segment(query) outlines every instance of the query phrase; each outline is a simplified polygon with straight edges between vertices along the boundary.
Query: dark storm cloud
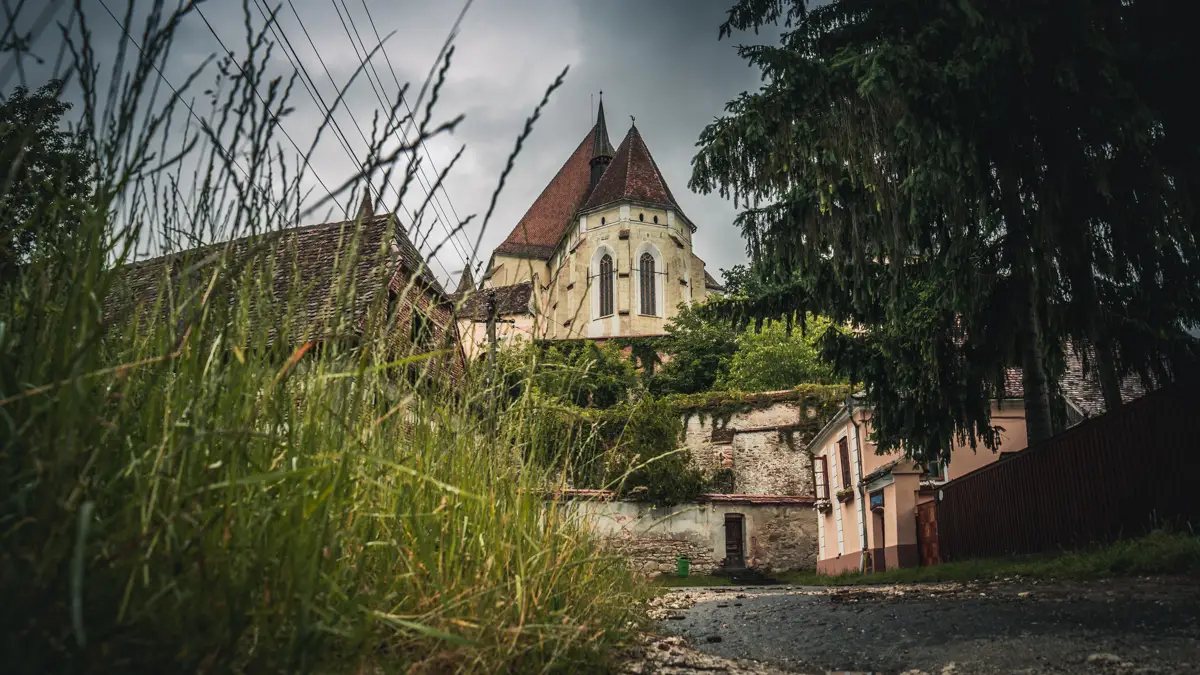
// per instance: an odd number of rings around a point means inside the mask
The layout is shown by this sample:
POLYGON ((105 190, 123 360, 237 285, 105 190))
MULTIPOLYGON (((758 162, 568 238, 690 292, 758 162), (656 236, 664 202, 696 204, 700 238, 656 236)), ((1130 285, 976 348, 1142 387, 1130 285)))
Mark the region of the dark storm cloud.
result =
MULTIPOLYGON (((516 164, 480 246, 483 258, 503 238, 586 133, 591 124, 594 95, 601 89, 614 145, 626 134, 632 115, 682 206, 699 228, 694 247, 713 273, 744 260, 744 245, 733 225, 734 206, 718 197, 697 195, 687 188, 697 138, 705 125, 722 113, 725 103, 742 91, 757 89, 759 76, 734 53, 738 42, 767 39, 747 34, 718 42, 717 31, 732 0, 476 0, 461 27, 452 68, 435 119, 448 119, 461 112, 467 116, 455 134, 429 143, 428 151, 439 168, 465 143, 466 151, 445 185, 457 215, 483 214, 517 135, 547 86, 564 66, 571 66, 565 83, 555 94, 516 164)), ((420 87, 462 5, 456 2, 365 2, 376 23, 372 28, 361 0, 335 0, 369 47, 376 43, 374 28, 383 36, 395 32, 385 45, 398 81, 420 87)), ((332 0, 283 1, 278 22, 327 102, 345 82, 361 64, 332 0)), ((213 30, 194 15, 185 20, 164 75, 177 84, 210 54, 222 52, 214 32, 236 53, 246 49, 242 0, 209 0, 200 5, 213 30)), ((361 74, 336 116, 357 155, 366 147, 349 114, 369 135, 372 115, 382 106, 361 74)), ((329 135, 315 153, 312 169, 329 186, 341 182, 353 171, 354 162, 329 135)), ((292 99, 297 111, 283 122, 290 135, 306 147, 323 114, 298 84, 292 99)), ((121 30, 101 7, 89 5, 88 16, 101 55, 111 59, 121 30)), ((461 256, 448 248, 434 267, 441 277, 456 277, 463 266, 461 256)), ((51 63, 61 40, 54 29, 45 31, 35 51, 51 63)), ((397 88, 381 57, 376 58, 389 104, 397 88)), ((30 64, 30 85, 48 77, 49 65, 30 64)), ((290 71, 282 45, 275 48, 276 67, 281 75, 290 71)), ((124 14, 122 0, 104 0, 119 18, 124 14)), ((251 23, 262 25, 255 1, 251 0, 251 23)), ((212 82, 212 73, 200 79, 197 94, 212 82)), ((471 243, 479 230, 468 232, 471 243)))

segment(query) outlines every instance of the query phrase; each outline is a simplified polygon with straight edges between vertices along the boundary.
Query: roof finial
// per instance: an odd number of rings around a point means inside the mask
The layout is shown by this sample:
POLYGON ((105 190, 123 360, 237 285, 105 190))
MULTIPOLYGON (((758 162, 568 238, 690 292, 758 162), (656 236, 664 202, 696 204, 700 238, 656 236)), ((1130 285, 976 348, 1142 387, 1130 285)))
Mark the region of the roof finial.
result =
POLYGON ((631 120, 631 126, 636 126, 636 120, 635 116, 631 114, 630 116, 631 120))

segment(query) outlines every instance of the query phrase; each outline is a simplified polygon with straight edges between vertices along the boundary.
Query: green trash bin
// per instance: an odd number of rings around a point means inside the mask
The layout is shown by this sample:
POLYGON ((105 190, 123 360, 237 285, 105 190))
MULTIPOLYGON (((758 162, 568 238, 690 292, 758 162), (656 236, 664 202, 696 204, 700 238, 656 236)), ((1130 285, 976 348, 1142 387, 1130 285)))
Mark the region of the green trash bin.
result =
POLYGON ((690 562, 689 558, 681 556, 677 558, 677 573, 678 577, 685 578, 689 576, 690 562))

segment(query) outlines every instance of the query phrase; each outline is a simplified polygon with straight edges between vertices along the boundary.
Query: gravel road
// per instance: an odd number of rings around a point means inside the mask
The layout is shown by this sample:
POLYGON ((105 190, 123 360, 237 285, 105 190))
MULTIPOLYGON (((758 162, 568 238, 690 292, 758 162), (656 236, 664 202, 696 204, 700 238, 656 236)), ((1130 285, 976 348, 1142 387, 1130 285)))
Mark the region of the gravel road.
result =
POLYGON ((1018 673, 1200 674, 1200 580, 1144 579, 1086 583, 1028 582, 1013 579, 986 583, 878 586, 843 589, 788 587, 745 589, 676 590, 661 599, 657 611, 664 632, 683 637, 701 654, 762 664, 790 672, 952 673, 956 675, 1018 673))

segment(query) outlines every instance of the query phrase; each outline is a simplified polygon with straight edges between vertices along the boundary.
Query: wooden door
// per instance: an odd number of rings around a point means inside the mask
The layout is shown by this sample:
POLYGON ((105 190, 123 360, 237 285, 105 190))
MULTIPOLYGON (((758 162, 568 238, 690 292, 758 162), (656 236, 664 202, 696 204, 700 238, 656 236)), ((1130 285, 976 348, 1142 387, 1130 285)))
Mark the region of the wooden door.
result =
POLYGON ((743 516, 736 514, 725 514, 725 564, 727 568, 739 569, 745 567, 744 548, 743 541, 744 537, 743 516))
POLYGON ((930 501, 917 505, 917 522, 920 562, 921 566, 928 566, 940 564, 940 555, 937 520, 936 501, 930 501))

